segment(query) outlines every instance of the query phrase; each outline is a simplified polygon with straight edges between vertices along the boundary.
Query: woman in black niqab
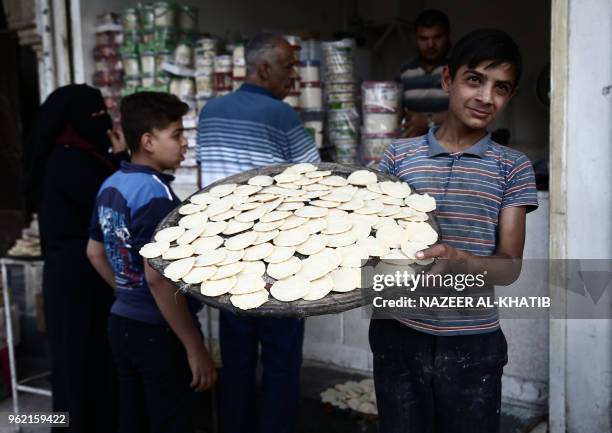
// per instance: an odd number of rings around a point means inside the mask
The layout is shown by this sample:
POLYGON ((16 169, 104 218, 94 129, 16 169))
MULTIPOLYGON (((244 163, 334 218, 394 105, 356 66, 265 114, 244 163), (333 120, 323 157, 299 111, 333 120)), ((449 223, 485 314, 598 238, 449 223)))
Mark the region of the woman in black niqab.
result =
POLYGON ((32 206, 39 214, 41 243, 44 262, 43 292, 51 358, 53 405, 53 411, 70 413, 70 432, 114 432, 116 425, 116 378, 112 363, 106 330, 107 319, 113 299, 113 291, 94 270, 86 255, 89 226, 97 193, 104 180, 117 169, 119 160, 126 157, 125 148, 117 133, 112 131, 112 121, 106 110, 100 91, 86 85, 69 85, 55 90, 40 107, 26 150, 27 159, 27 195, 32 206))

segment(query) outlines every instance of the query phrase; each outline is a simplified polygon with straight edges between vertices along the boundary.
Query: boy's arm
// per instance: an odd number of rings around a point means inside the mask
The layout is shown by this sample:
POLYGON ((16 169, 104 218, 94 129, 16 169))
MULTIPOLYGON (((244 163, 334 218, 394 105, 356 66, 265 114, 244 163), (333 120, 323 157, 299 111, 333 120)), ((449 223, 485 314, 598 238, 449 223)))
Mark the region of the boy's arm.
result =
POLYGON ((185 299, 184 295, 176 292, 176 288, 158 272, 151 267, 145 259, 144 261, 145 277, 154 298, 162 314, 174 332, 183 344, 187 352, 188 360, 192 373, 192 379, 191 386, 197 391, 202 391, 211 387, 216 382, 216 372, 214 364, 203 344, 202 338, 193 321, 185 299))
POLYGON ((86 250, 87 256, 90 262, 94 268, 110 287, 116 288, 115 278, 114 273, 106 255, 105 249, 103 243, 92 239, 89 239, 86 250))
MULTIPOLYGON (((481 274, 486 271, 488 282, 499 285, 508 285, 517 280, 520 274, 525 237, 526 206, 516 206, 503 208, 500 213, 498 228, 498 241, 495 255, 489 256, 477 256, 451 246, 447 244, 438 244, 416 253, 418 259, 438 258, 447 261, 444 265, 446 271, 457 270, 462 267, 461 271, 472 274, 481 274)), ((435 271, 443 273, 442 268, 435 271)))

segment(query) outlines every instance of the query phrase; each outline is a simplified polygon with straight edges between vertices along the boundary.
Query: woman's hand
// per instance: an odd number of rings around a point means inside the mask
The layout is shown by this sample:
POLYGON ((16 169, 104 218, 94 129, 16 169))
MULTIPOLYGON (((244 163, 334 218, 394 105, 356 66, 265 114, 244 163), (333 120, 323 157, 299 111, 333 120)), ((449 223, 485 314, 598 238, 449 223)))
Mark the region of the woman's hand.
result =
POLYGON ((122 131, 118 129, 107 130, 107 134, 112 144, 112 152, 116 154, 127 150, 127 144, 124 135, 122 131))

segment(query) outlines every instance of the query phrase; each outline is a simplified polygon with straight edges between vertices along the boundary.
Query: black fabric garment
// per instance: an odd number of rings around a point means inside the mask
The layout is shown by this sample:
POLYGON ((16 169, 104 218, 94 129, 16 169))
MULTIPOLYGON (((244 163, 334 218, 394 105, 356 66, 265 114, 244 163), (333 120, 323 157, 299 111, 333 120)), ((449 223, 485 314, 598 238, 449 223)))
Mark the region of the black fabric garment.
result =
POLYGON ((89 224, 97 192, 103 181, 112 173, 95 158, 79 149, 68 147, 55 148, 49 159, 45 173, 41 200, 38 208, 41 239, 44 262, 43 291, 51 357, 52 375, 53 411, 70 412, 70 433, 112 432, 116 421, 116 378, 112 363, 106 332, 107 319, 114 297, 112 288, 106 284, 89 263, 86 253, 89 224), (100 413, 107 414, 101 423, 100 413))
POLYGON ((167 326, 154 325, 111 314, 109 318, 108 334, 119 378, 120 393, 120 419, 118 433, 193 433, 194 393, 190 386, 192 377, 184 346, 171 329, 167 326))
POLYGON ((95 272, 83 251, 85 244, 82 240, 75 240, 71 244, 46 256, 43 274, 44 302, 51 356, 51 379, 53 398, 52 405, 53 411, 70 413, 70 428, 52 428, 53 433, 107 433, 116 431, 117 417, 117 394, 116 375, 110 352, 106 330, 107 317, 113 300, 112 290, 95 272))
POLYGON ((507 362, 507 342, 501 330, 476 335, 436 336, 417 331, 389 318, 370 321, 369 337, 373 358, 375 387, 379 417, 379 433, 495 433, 499 431, 501 401, 501 380, 504 366, 507 362))
POLYGON ((117 406, 116 374, 113 367, 106 331, 108 314, 114 298, 112 288, 107 285, 92 267, 86 255, 89 225, 98 189, 117 165, 108 163, 106 130, 101 138, 89 141, 76 132, 89 125, 93 128, 84 135, 90 136, 93 131, 101 134, 105 124, 103 120, 89 121, 90 116, 104 108, 100 92, 85 85, 62 87, 52 94, 42 106, 30 141, 31 161, 30 168, 37 171, 30 174, 29 185, 39 218, 42 252, 44 261, 43 292, 51 358, 53 411, 70 412, 70 429, 61 429, 61 433, 106 433, 115 431, 117 406), (80 126, 68 127, 79 122, 80 126))
POLYGON ((43 289, 52 368, 53 411, 70 412, 70 433, 112 432, 116 423, 117 401, 116 377, 112 364, 106 331, 107 318, 114 298, 112 288, 107 285, 89 263, 86 254, 89 224, 97 192, 102 183, 111 173, 96 158, 77 148, 59 147, 54 150, 49 159, 45 172, 42 197, 38 209, 44 264, 43 289), (104 413, 104 423, 100 419, 100 413, 104 413))
POLYGON ((106 155, 111 143, 105 131, 112 129, 112 120, 107 113, 92 117, 92 113, 98 113, 106 109, 104 101, 99 90, 85 84, 62 86, 51 93, 39 108, 25 147, 26 193, 30 209, 36 209, 37 203, 40 199, 42 185, 49 156, 56 147, 56 140, 62 133, 67 125, 72 125, 77 134, 97 149, 102 155, 106 155))
POLYGON ((221 390, 220 399, 222 433, 290 433, 294 431, 299 408, 300 388, 300 377, 305 320, 295 318, 249 317, 221 311, 219 317, 219 326, 220 346, 223 363, 220 380, 221 390), (258 349, 261 344, 262 394, 258 402, 256 390, 256 368, 258 361, 258 349))

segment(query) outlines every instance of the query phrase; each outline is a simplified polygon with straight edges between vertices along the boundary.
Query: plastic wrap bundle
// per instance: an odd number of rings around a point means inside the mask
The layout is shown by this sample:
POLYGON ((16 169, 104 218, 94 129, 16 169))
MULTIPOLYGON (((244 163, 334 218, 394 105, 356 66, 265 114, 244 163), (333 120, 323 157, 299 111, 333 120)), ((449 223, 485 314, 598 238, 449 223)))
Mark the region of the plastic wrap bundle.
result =
POLYGON ((357 97, 355 85, 354 68, 355 41, 352 39, 344 39, 339 41, 322 43, 322 48, 325 65, 325 79, 326 93, 325 97, 327 109, 337 109, 356 108, 357 104, 357 97))
POLYGON ((395 81, 367 81, 362 84, 363 120, 361 155, 361 162, 366 166, 376 166, 380 160, 387 146, 397 135, 400 127, 401 109, 401 86, 395 81))
POLYGON ((327 112, 328 126, 327 131, 329 143, 334 147, 336 162, 344 164, 355 164, 357 161, 357 152, 359 140, 359 128, 360 120, 359 113, 354 109, 340 109, 338 110, 331 110, 327 112))
POLYGON ((359 140, 359 113, 357 109, 357 96, 354 69, 355 41, 351 39, 344 39, 339 41, 327 42, 321 44, 324 61, 325 107, 327 111, 328 123, 327 133, 329 144, 335 148, 335 160, 340 163, 351 164, 357 163, 357 151, 359 140))

